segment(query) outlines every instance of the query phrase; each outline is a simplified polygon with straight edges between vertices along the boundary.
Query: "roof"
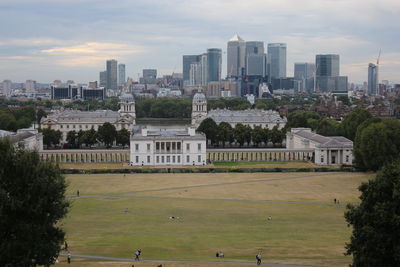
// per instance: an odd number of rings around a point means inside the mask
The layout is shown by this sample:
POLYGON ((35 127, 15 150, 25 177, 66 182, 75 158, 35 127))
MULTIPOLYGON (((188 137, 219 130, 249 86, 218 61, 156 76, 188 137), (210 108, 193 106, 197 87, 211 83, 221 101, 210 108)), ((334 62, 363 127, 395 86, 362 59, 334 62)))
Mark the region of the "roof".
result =
POLYGON ((201 92, 196 93, 193 97, 193 100, 204 100, 206 99, 205 95, 201 92))
POLYGON ((338 147, 343 148, 352 148, 354 143, 350 140, 342 136, 324 136, 314 133, 309 130, 305 129, 301 129, 297 130, 296 129, 292 129, 293 134, 297 135, 301 137, 309 140, 315 143, 317 147, 324 148, 333 148, 338 147))
POLYGON ((122 101, 126 102, 130 102, 134 101, 134 96, 132 94, 128 93, 124 92, 126 93, 124 93, 118 98, 122 101))
POLYGON ((217 124, 221 122, 234 123, 244 123, 242 124, 251 123, 259 124, 266 123, 286 123, 287 121, 286 117, 281 117, 278 112, 271 110, 250 109, 244 110, 235 110, 219 109, 209 111, 207 115, 199 119, 201 121, 206 118, 212 118, 217 124))
POLYGON ((11 135, 6 136, 10 141, 12 143, 16 143, 26 139, 30 137, 34 136, 36 135, 30 132, 21 132, 23 133, 19 133, 11 135))
POLYGON ((236 34, 228 41, 245 41, 237 34, 236 34))
POLYGON ((121 116, 117 111, 105 110, 90 111, 70 110, 65 110, 63 111, 56 112, 46 117, 41 119, 41 123, 47 120, 53 120, 59 123, 103 123, 108 122, 113 123, 123 118, 121 116))
POLYGON ((189 130, 168 130, 170 129, 162 130, 147 130, 147 135, 143 135, 142 127, 136 125, 133 128, 131 139, 158 139, 162 140, 165 139, 173 140, 180 139, 198 139, 196 140, 202 139, 206 140, 205 134, 199 132, 195 132, 194 135, 190 135, 188 131, 189 130))

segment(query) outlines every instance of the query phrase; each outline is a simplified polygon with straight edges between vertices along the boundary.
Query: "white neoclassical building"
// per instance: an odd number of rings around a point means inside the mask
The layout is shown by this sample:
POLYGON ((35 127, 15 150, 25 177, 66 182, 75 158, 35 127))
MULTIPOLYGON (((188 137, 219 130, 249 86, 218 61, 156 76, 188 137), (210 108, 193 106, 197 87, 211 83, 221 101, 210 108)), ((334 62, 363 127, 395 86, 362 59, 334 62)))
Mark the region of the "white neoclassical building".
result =
POLYGON ((81 130, 86 131, 92 128, 97 131, 100 126, 107 122, 112 124, 119 130, 124 128, 130 131, 133 125, 135 125, 136 116, 135 107, 135 101, 133 95, 125 93, 120 96, 120 101, 119 103, 120 107, 119 111, 103 110, 90 111, 68 110, 56 111, 46 117, 41 119, 41 127, 56 130, 60 130, 62 134, 62 142, 66 142, 67 133, 70 131, 75 131, 77 132, 81 130))
POLYGON ((260 126, 263 128, 267 128, 271 129, 276 125, 280 130, 285 126, 287 121, 286 117, 281 117, 279 113, 275 111, 271 110, 250 109, 244 110, 233 110, 221 109, 211 110, 207 113, 207 102, 206 98, 204 94, 199 92, 194 95, 192 103, 192 125, 198 127, 203 120, 207 118, 211 118, 218 124, 222 122, 226 122, 230 124, 233 128, 238 124, 249 125, 252 129, 256 126, 260 126))
POLYGON ((133 166, 146 166, 159 165, 163 166, 184 165, 206 165, 206 138, 204 134, 195 131, 195 128, 189 127, 185 130, 163 130, 151 131, 144 127, 135 126, 130 139, 130 164, 133 166))
POLYGON ((311 148, 315 149, 314 156, 314 160, 315 164, 320 165, 339 165, 346 164, 351 165, 353 161, 353 142, 350 140, 342 136, 323 136, 312 132, 310 128, 293 128, 286 136, 286 147, 289 149, 303 149, 311 148))

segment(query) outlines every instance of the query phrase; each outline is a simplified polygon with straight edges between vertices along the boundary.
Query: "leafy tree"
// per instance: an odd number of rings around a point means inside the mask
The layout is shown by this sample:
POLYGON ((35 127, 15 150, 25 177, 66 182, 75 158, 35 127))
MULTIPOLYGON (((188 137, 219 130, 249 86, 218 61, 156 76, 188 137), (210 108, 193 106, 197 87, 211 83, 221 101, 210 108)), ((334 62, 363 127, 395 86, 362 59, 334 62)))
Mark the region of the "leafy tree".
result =
POLYGON ((48 266, 54 262, 54 258, 58 255, 66 233, 59 226, 60 221, 67 213, 69 205, 65 198, 66 182, 58 167, 52 163, 41 162, 38 153, 34 151, 27 151, 15 148, 7 140, 0 140, 0 238, 0 266, 34 266, 41 265, 48 266))
POLYGON ((379 170, 385 163, 389 162, 400 155, 400 121, 393 119, 386 119, 379 122, 370 124, 370 125, 363 129, 357 139, 358 144, 356 148, 356 154, 358 158, 357 162, 361 168, 373 170, 379 170))
POLYGON ((366 120, 372 117, 372 116, 369 111, 368 111, 364 109, 355 109, 355 110, 351 112, 346 116, 344 118, 341 124, 341 128, 342 132, 343 135, 351 140, 355 140, 357 129, 360 124, 361 124, 366 120))
POLYGON ((264 128, 266 129, 263 129, 262 140, 265 144, 267 147, 269 140, 270 142, 270 132, 271 132, 268 128, 264 128))
POLYGON ((377 175, 376 178, 362 184, 359 188, 361 192, 361 203, 358 205, 348 204, 345 218, 348 223, 353 228, 350 243, 346 243, 347 255, 353 255, 353 262, 351 266, 355 267, 374 266, 400 266, 400 165, 400 161, 398 160, 383 168, 377 175))
POLYGON ((218 126, 217 137, 218 141, 222 142, 223 147, 225 147, 225 143, 228 142, 230 145, 234 140, 233 129, 229 123, 225 122, 221 122, 218 126))
POLYGON ((287 126, 288 129, 292 128, 301 127, 305 127, 312 128, 310 124, 310 119, 319 120, 321 119, 321 117, 318 113, 311 111, 297 110, 290 113, 289 112, 287 126))
POLYGON ((217 131, 218 127, 214 120, 211 118, 207 118, 202 121, 197 129, 197 131, 202 132, 205 134, 207 139, 211 141, 211 144, 215 144, 217 140, 217 131))
POLYGON ((95 131, 93 127, 89 130, 85 131, 83 136, 82 137, 82 143, 84 143, 89 147, 95 144, 96 144, 98 135, 96 131, 95 131))
POLYGON ((44 129, 41 130, 41 131, 43 135, 43 142, 47 147, 51 147, 52 145, 56 145, 60 143, 60 141, 62 134, 59 130, 54 130, 46 128, 44 129))
POLYGON ((84 142, 84 136, 85 132, 81 129, 77 134, 76 139, 76 144, 80 149, 82 144, 83 142, 84 144, 83 140, 84 142))
POLYGON ((249 125, 245 125, 245 129, 244 133, 245 143, 246 141, 249 146, 252 140, 252 129, 249 125))
POLYGON ((234 131, 234 137, 236 141, 237 142, 238 142, 240 146, 244 146, 243 145, 246 141, 246 137, 247 131, 246 127, 242 124, 239 123, 235 126, 234 131))
POLYGON ((71 131, 70 130, 67 134, 66 140, 70 146, 71 147, 75 147, 77 142, 76 143, 77 139, 76 141, 77 137, 77 134, 75 130, 71 131))
POLYGON ((36 121, 40 128, 40 122, 42 118, 47 116, 47 114, 44 110, 40 108, 40 110, 39 108, 36 115, 37 119, 36 121))
POLYGON ((102 142, 108 147, 112 147, 111 146, 115 140, 117 135, 117 132, 115 126, 108 122, 107 122, 98 128, 98 139, 102 142))
POLYGON ((316 132, 319 134, 326 136, 334 136, 339 135, 339 129, 340 125, 336 120, 329 118, 322 118, 318 123, 316 128, 316 132))
POLYGON ((4 130, 8 130, 15 131, 17 130, 16 124, 16 120, 14 115, 10 113, 4 111, 0 111, 0 129, 4 130))
POLYGON ((284 137, 285 139, 285 135, 284 131, 279 130, 277 126, 274 126, 272 130, 270 131, 271 141, 274 145, 278 144, 282 144, 284 137))
POLYGON ((117 132, 116 143, 122 145, 124 148, 127 145, 129 145, 130 139, 130 135, 129 131, 123 128, 117 132))
POLYGON ((258 146, 261 142, 263 142, 264 137, 265 133, 264 129, 260 126, 255 126, 251 133, 253 144, 254 142, 254 146, 258 146))

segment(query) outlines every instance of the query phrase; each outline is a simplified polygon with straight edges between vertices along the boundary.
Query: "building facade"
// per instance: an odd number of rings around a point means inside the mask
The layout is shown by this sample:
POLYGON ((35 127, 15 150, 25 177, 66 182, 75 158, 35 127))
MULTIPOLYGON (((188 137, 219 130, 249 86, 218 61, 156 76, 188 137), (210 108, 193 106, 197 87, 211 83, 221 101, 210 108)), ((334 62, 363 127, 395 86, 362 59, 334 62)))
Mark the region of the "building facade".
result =
POLYGON ((305 92, 312 93, 314 88, 315 65, 314 63, 313 63, 294 63, 294 77, 295 81, 300 81, 298 91, 301 92, 305 92))
POLYGON ((116 60, 112 59, 113 60, 107 60, 106 64, 106 68, 107 80, 106 89, 118 90, 118 73, 117 66, 118 64, 116 60))
POLYGON ((285 43, 269 43, 267 47, 268 59, 267 65, 268 77, 269 81, 270 81, 274 78, 285 78, 286 76, 286 63, 287 47, 285 43))
POLYGON ((200 60, 200 56, 198 55, 183 55, 183 59, 182 64, 183 68, 182 71, 183 77, 183 81, 185 85, 189 83, 190 77, 190 65, 193 63, 199 62, 200 60))
POLYGON ((28 93, 35 93, 36 91, 36 81, 32 80, 26 80, 25 85, 25 92, 28 93))
POLYGON ((310 128, 292 128, 290 132, 287 133, 286 138, 286 149, 307 149, 311 148, 314 149, 314 163, 318 165, 351 165, 353 161, 353 142, 345 137, 339 136, 323 136, 312 132, 310 128))
POLYGON ((10 80, 4 80, 2 84, 2 94, 5 96, 10 96, 12 92, 12 81, 10 80))
POLYGON ((134 166, 171 165, 206 165, 206 138, 204 134, 196 132, 194 128, 188 128, 187 131, 175 131, 169 130, 151 131, 145 128, 138 127, 133 130, 130 141, 130 165, 134 166))
POLYGON ((207 49, 207 80, 208 82, 213 81, 219 81, 221 80, 222 62, 222 50, 217 48, 209 48, 211 49, 207 49))
POLYGON ((378 90, 378 66, 372 63, 369 63, 368 70, 368 94, 371 96, 377 95, 378 90))
POLYGON ((236 34, 228 41, 227 48, 227 77, 238 78, 236 77, 241 77, 244 73, 245 65, 246 43, 241 37, 236 34))
POLYGON ((118 85, 120 86, 124 86, 125 82, 126 82, 126 75, 125 64, 118 64, 118 85))

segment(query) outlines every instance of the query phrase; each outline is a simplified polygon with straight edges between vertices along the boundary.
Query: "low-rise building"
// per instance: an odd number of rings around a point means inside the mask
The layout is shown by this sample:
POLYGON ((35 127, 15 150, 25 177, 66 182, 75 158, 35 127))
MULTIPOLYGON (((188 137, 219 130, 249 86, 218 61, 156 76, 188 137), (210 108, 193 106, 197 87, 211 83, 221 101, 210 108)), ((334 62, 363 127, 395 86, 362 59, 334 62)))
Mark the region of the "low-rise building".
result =
POLYGON ((342 136, 323 136, 312 132, 310 128, 294 128, 289 132, 287 133, 286 142, 286 147, 289 149, 294 149, 311 148, 315 149, 314 157, 314 163, 318 165, 339 165, 346 164, 351 165, 353 161, 353 142, 350 140, 342 136))
POLYGON ((132 132, 130 140, 130 165, 134 166, 171 165, 206 165, 206 138, 204 134, 195 131, 195 128, 190 127, 185 130, 163 130, 153 131, 137 126, 132 132))

